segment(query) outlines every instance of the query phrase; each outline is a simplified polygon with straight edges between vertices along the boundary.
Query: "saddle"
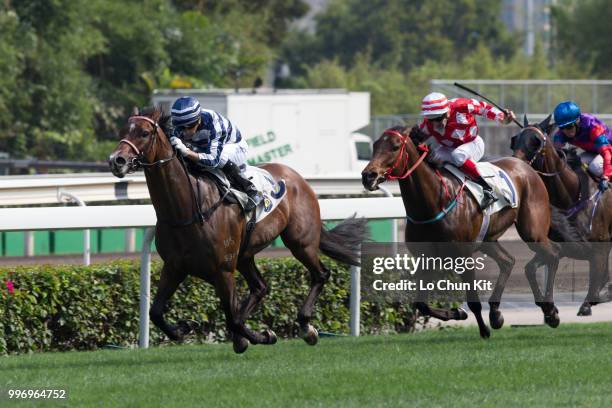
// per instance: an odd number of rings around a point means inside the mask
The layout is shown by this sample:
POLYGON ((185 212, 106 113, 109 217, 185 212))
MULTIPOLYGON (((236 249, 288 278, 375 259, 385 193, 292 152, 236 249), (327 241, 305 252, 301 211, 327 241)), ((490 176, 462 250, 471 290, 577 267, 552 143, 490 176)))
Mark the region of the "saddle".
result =
MULTIPOLYGON (((516 188, 510 176, 502 169, 489 162, 477 162, 477 167, 484 180, 491 186, 499 199, 491 205, 485 209, 485 213, 489 215, 500 211, 507 206, 514 208, 518 207, 518 196, 516 188)), ((447 163, 443 166, 460 181, 466 185, 466 188, 477 201, 481 202, 484 195, 482 187, 473 181, 454 165, 447 163)))
POLYGON ((245 173, 246 176, 262 194, 263 198, 252 214, 247 214, 245 210, 246 203, 249 201, 247 194, 233 187, 225 174, 221 169, 215 168, 205 168, 195 165, 191 165, 189 169, 190 173, 196 176, 203 176, 208 177, 214 182, 218 189, 220 196, 224 197, 224 201, 233 204, 239 205, 248 219, 253 218, 254 223, 258 223, 270 214, 286 196, 286 184, 283 179, 276 181, 268 171, 258 167, 250 166, 246 166, 245 173))

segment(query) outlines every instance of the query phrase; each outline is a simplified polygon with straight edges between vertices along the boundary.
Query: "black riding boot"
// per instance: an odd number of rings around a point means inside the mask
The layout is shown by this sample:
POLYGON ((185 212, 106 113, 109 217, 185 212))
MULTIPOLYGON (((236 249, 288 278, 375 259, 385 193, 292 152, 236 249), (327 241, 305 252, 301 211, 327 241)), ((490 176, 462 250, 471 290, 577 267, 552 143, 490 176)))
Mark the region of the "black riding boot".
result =
POLYGON ((483 192, 484 196, 482 201, 480 204, 480 208, 484 210, 485 209, 498 200, 498 198, 493 191, 493 189, 488 184, 482 177, 478 177, 471 180, 478 184, 483 188, 483 192))
POLYGON ((240 190, 246 193, 249 199, 245 207, 245 211, 250 211, 256 207, 261 200, 261 196, 259 192, 252 182, 244 177, 239 167, 235 163, 228 161, 222 169, 229 179, 231 184, 238 188, 240 190))

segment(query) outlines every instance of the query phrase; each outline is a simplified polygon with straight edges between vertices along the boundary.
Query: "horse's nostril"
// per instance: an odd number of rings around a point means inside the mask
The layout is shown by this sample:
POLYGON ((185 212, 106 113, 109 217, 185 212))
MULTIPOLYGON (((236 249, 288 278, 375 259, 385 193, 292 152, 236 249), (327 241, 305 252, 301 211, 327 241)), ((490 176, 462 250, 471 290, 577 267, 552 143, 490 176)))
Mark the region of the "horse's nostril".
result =
POLYGON ((118 166, 123 166, 128 162, 121 156, 117 156, 114 160, 115 164, 118 166))

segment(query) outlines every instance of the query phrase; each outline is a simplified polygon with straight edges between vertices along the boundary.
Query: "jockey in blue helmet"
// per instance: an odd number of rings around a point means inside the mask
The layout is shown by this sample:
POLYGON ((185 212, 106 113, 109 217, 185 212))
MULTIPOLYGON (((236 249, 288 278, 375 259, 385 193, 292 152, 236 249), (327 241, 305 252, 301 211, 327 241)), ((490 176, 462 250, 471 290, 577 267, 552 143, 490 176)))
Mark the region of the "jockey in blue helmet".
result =
POLYGON ((212 110, 202 109, 197 99, 188 96, 179 98, 172 104, 171 113, 174 131, 170 141, 173 147, 184 157, 196 164, 206 168, 221 168, 232 184, 247 194, 249 198, 245 211, 253 210, 261 200, 261 194, 253 184, 243 174, 248 148, 247 141, 242 137, 238 128, 222 115, 212 110))
POLYGON ((554 144, 561 148, 566 142, 586 151, 579 156, 588 166, 589 172, 600 179, 599 188, 602 191, 606 190, 612 173, 612 133, 606 124, 591 114, 581 113, 579 106, 575 102, 569 101, 559 103, 554 111, 554 118, 558 129, 554 136, 554 144))

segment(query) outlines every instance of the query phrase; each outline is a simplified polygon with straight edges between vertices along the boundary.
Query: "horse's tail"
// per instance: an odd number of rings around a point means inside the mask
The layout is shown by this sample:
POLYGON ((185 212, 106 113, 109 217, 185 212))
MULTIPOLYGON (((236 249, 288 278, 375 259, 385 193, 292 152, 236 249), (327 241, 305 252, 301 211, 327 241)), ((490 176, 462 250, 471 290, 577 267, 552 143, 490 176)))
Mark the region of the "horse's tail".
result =
POLYGON ((319 248, 326 255, 340 262, 351 265, 360 266, 360 254, 359 256, 360 245, 368 235, 367 218, 358 218, 354 215, 346 219, 329 231, 322 227, 321 232, 319 248))
POLYGON ((574 250, 582 250, 589 251, 590 249, 585 233, 575 226, 573 222, 571 222, 568 215, 563 211, 556 207, 551 205, 551 224, 549 234, 549 238, 558 242, 569 242, 573 243, 573 246, 577 246, 574 250))

